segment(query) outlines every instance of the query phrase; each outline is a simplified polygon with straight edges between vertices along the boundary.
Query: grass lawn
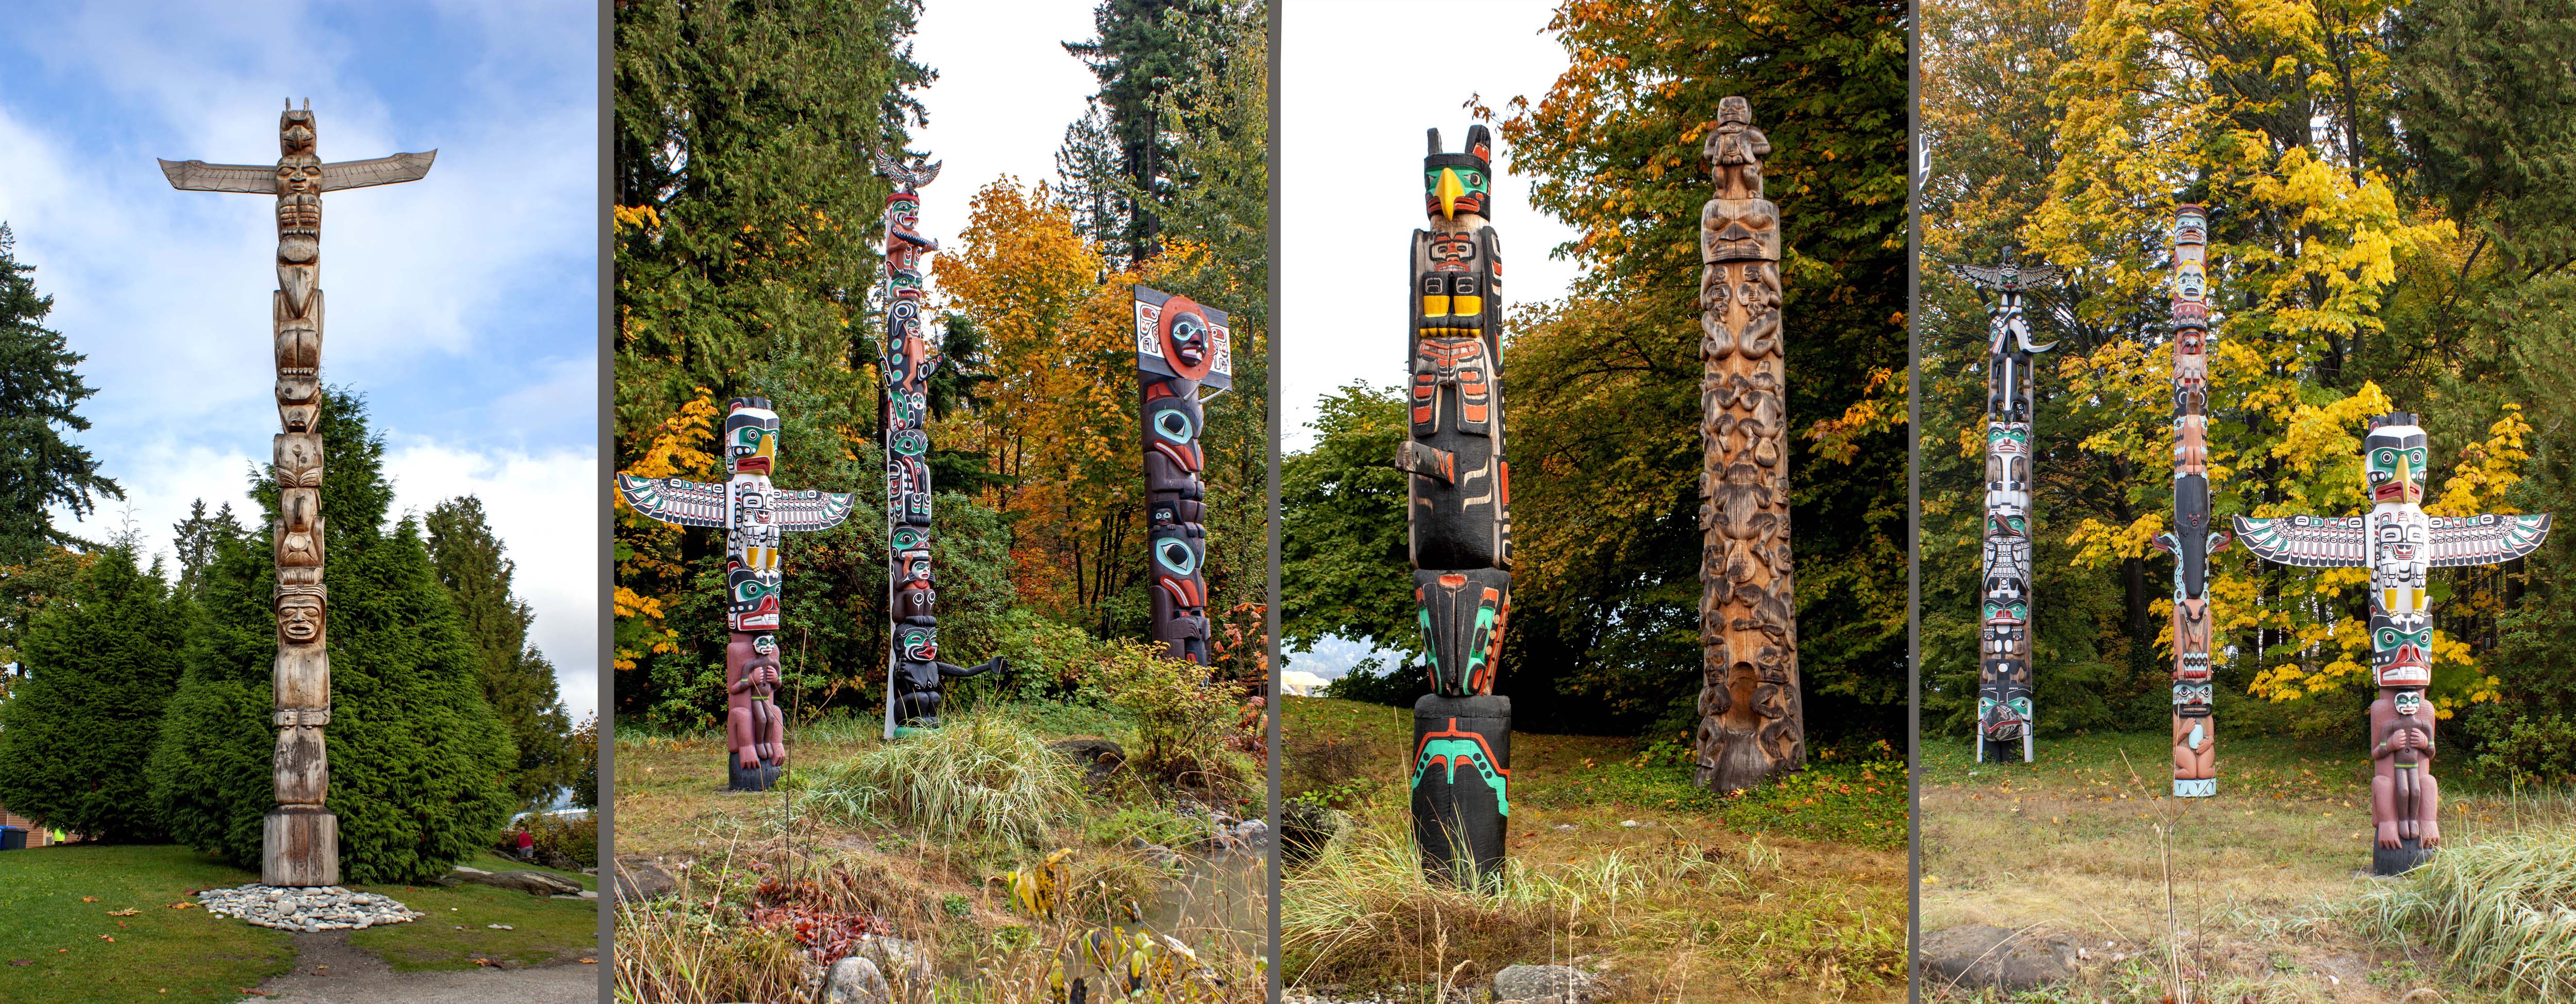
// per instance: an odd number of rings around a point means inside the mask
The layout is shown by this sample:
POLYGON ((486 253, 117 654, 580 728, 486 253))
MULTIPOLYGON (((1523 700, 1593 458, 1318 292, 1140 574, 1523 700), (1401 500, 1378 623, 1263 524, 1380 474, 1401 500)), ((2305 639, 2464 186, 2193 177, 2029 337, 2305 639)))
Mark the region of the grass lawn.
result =
POLYGON ((1466 960, 1457 981, 1472 983, 1511 963, 1606 962, 1623 1000, 1715 1000, 1753 993, 1766 1000, 1902 1000, 1906 907, 1905 790, 1902 762, 1818 763, 1772 787, 1731 799, 1692 786, 1686 747, 1625 738, 1517 733, 1513 736, 1511 854, 1521 872, 1510 890, 1487 898, 1427 887, 1404 862, 1409 849, 1410 710, 1336 699, 1291 697, 1283 705, 1283 792, 1351 811, 1361 832, 1287 874, 1282 893, 1289 986, 1423 987, 1466 960), (1356 924, 1383 925, 1337 949, 1330 943, 1356 924))
MULTIPOLYGON (((1970 743, 1929 740, 1922 752, 1923 929, 1980 923, 2071 935, 2094 956, 2082 988, 2045 999, 2089 1000, 2141 980, 2155 987, 2154 958, 2179 941, 2184 962, 2206 999, 2397 1002, 2415 987, 2433 986, 2453 1001, 2485 999, 2479 991, 2445 982, 2424 948, 2361 938, 2354 925, 2369 897, 2415 880, 2371 878, 2368 766, 2361 752, 2341 744, 2247 735, 2222 738, 2218 797, 2201 799, 2170 798, 2170 736, 2160 733, 2083 735, 2041 741, 2036 762, 1975 763, 1970 743)), ((2446 844, 2457 846, 2526 829, 2576 826, 2576 797, 2485 793, 2445 776, 2442 825, 2446 844)))
MULTIPOLYGON (((456 970, 476 968, 476 957, 517 966, 598 957, 598 903, 555 899, 468 883, 454 887, 360 886, 351 888, 390 896, 429 916, 410 923, 350 932, 350 945, 379 956, 397 971, 456 970), (487 924, 508 924, 513 930, 493 930, 487 924)), ((514 862, 487 851, 461 864, 488 871, 537 870, 582 883, 584 889, 597 890, 597 879, 577 871, 565 872, 514 862)))
MULTIPOLYGON (((187 848, 169 845, 68 845, 0 854, 0 976, 0 1001, 40 1001, 79 1004, 155 999, 237 1001, 248 988, 294 967, 292 935, 205 913, 188 891, 257 882, 258 876, 187 848)), ((469 951, 512 962, 537 962, 565 954, 588 957, 596 951, 596 907, 588 902, 542 899, 485 887, 359 886, 364 891, 386 894, 433 915, 420 921, 351 933, 351 944, 385 957, 397 969, 471 968, 469 951), (481 927, 489 923, 511 923, 517 930, 505 932, 481 927), (472 936, 451 929, 473 917, 472 936)), ((488 855, 469 864, 495 871, 507 863, 488 855)))

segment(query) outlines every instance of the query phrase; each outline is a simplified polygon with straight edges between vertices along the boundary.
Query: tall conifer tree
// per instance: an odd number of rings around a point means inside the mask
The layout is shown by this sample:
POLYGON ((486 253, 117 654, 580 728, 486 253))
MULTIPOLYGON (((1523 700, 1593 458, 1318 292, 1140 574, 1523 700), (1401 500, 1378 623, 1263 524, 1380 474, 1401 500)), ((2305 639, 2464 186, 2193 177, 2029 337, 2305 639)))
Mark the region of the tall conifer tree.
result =
POLYGON ((84 383, 74 368, 87 357, 68 350, 63 335, 41 326, 54 300, 37 292, 31 273, 36 269, 15 259, 13 233, 0 223, 0 566, 31 564, 50 548, 75 543, 78 539, 54 528, 46 509, 59 504, 77 518, 92 512, 96 496, 123 499, 119 485, 99 473, 98 464, 88 451, 65 440, 64 431, 85 431, 91 426, 74 408, 96 392, 84 383))
POLYGON ((428 546, 438 579, 457 606, 468 641, 475 648, 484 699, 509 727, 519 756, 507 783, 525 808, 546 805, 571 778, 570 722, 559 696, 553 665, 526 637, 535 617, 529 605, 511 592, 516 563, 505 557, 502 543, 490 530, 481 500, 468 494, 439 503, 424 518, 428 546))
POLYGON ((94 555, 56 600, 37 614, 25 634, 22 659, 27 673, 0 707, 0 803, 45 825, 106 842, 158 839, 162 830, 149 798, 144 769, 170 692, 178 677, 188 604, 164 583, 160 562, 141 567, 131 534, 94 555))

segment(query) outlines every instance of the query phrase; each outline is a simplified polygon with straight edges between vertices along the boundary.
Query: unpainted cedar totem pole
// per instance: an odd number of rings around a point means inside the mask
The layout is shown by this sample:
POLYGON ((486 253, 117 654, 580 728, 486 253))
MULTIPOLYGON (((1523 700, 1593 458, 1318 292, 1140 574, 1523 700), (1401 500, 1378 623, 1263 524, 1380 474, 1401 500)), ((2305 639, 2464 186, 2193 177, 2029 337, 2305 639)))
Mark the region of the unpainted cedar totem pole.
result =
POLYGON ((2370 630, 2377 699, 2369 708, 2373 769, 2374 875, 2398 875, 2421 864, 2440 845, 2438 786, 2431 775, 2436 711, 2424 694, 2431 684, 2432 633, 2428 580, 2430 568, 2500 564, 2532 553, 2547 536, 2550 515, 2429 516, 2422 511, 2429 460, 2426 434, 2412 413, 2395 412, 2374 420, 2363 443, 2362 471, 2373 509, 2362 517, 2234 518, 2239 538, 2262 560, 2302 567, 2370 567, 2370 630))
POLYGON ((1722 98, 1716 124, 1703 143, 1704 160, 1716 183, 1715 197, 1704 203, 1700 229, 1702 269, 1700 289, 1704 464, 1700 476, 1703 548, 1701 622, 1703 662, 1695 747, 1695 781, 1714 792, 1741 791, 1803 766, 1805 754, 1797 646, 1782 328, 1781 235, 1778 206, 1763 197, 1763 160, 1772 149, 1742 96, 1722 98))
POLYGON ((1490 206, 1490 138, 1486 126, 1474 125, 1461 152, 1446 153, 1437 130, 1429 130, 1424 172, 1429 228, 1412 234, 1409 435, 1398 447, 1395 465, 1409 474, 1408 530, 1418 609, 1433 690, 1414 706, 1415 761, 1410 782, 1415 834, 1426 872, 1437 878, 1483 881, 1500 876, 1509 810, 1510 699, 1492 694, 1508 608, 1511 557, 1501 351, 1502 312, 1498 239, 1487 222, 1490 206))
POLYGON ((318 284, 322 192, 412 181, 426 176, 436 151, 325 165, 317 157, 315 120, 308 102, 299 110, 290 101, 280 120, 281 156, 275 167, 159 161, 168 181, 179 190, 275 195, 277 202, 279 287, 272 299, 277 401, 283 430, 273 441, 273 471, 280 493, 273 532, 277 580, 274 593, 278 641, 273 671, 273 724, 279 729, 273 759, 275 807, 263 817, 262 884, 284 887, 331 886, 340 880, 337 819, 325 806, 329 780, 324 729, 332 717, 324 576, 324 521, 320 511, 325 449, 317 424, 320 401, 318 370, 323 331, 324 295, 318 284))

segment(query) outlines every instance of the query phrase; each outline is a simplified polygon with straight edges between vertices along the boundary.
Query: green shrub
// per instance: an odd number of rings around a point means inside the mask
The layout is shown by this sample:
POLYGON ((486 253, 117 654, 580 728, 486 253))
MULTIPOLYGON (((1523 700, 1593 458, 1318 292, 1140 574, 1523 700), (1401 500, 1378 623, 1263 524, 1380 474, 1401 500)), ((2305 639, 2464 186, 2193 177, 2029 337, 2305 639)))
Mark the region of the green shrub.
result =
POLYGON ((1212 668, 1153 654, 1145 645, 1122 641, 1106 658, 1092 668, 1084 684, 1085 695, 1124 712, 1137 731, 1137 742, 1127 752, 1130 767, 1169 783, 1210 792, 1235 792, 1247 780, 1224 748, 1224 740, 1236 734, 1247 691, 1241 685, 1216 678, 1212 668))
POLYGON ((107 842, 159 839, 163 830, 151 803, 145 768, 170 692, 178 679, 188 606, 165 585, 157 559, 148 570, 139 566, 131 539, 97 552, 63 593, 42 609, 25 632, 23 662, 29 673, 0 706, 0 803, 45 825, 107 842))

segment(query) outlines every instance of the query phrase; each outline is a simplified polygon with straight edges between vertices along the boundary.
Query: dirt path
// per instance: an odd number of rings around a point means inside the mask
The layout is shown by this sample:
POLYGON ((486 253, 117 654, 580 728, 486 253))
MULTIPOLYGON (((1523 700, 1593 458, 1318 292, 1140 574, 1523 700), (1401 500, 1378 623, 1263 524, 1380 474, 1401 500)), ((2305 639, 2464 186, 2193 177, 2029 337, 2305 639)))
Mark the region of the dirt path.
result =
POLYGON ((484 968, 462 971, 396 972, 380 958, 349 946, 346 932, 296 933, 297 965, 291 973, 260 984, 266 1000, 330 1004, 570 1004, 598 1000, 600 966, 574 963, 522 968, 484 968))

